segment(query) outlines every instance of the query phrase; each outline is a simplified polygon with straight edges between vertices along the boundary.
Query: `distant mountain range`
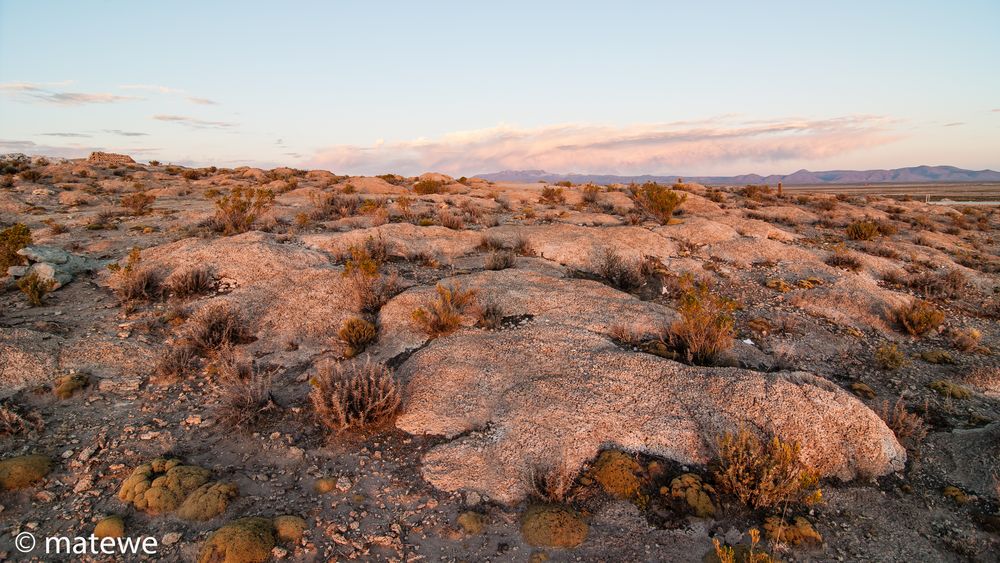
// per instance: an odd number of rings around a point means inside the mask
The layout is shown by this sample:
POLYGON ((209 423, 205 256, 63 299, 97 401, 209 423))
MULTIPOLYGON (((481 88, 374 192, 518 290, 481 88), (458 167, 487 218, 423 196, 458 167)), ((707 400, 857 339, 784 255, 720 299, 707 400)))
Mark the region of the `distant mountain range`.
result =
POLYGON ((803 169, 791 174, 762 176, 755 174, 732 176, 645 175, 633 176, 589 174, 555 174, 540 170, 511 170, 477 175, 477 177, 492 181, 531 183, 542 181, 551 182, 568 180, 577 183, 611 184, 615 183, 674 182, 680 177, 695 182, 712 185, 776 184, 780 181, 785 185, 861 184, 900 183, 943 183, 1000 182, 1000 172, 989 170, 972 171, 951 166, 918 166, 884 170, 868 170, 864 171, 840 170, 814 172, 803 169))

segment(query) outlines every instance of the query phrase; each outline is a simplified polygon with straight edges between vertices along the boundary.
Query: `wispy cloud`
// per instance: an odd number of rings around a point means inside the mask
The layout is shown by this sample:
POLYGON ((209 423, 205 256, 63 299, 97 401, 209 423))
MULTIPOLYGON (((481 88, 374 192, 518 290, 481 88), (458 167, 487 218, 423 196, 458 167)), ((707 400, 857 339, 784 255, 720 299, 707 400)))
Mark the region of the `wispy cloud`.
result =
POLYGON ((211 128, 217 129, 230 128, 237 126, 239 124, 231 122, 203 120, 187 116, 171 115, 165 115, 160 114, 152 116, 152 119, 160 121, 173 122, 190 127, 202 129, 211 128))
POLYGON ((563 124, 531 129, 503 125, 486 129, 451 133, 440 138, 390 142, 379 141, 369 146, 339 145, 320 150, 305 164, 346 172, 370 174, 387 172, 416 173, 432 170, 455 174, 484 172, 508 169, 543 169, 555 172, 615 173, 622 174, 693 172, 702 173, 719 164, 737 161, 768 162, 825 158, 891 142, 900 137, 891 129, 892 121, 886 117, 861 115, 822 119, 795 118, 742 121, 730 115, 708 120, 617 127, 583 124, 563 124))
POLYGON ((137 132, 125 131, 117 129, 106 129, 102 131, 109 134, 129 137, 146 136, 149 134, 142 132, 137 132))
POLYGON ((965 124, 965 122, 951 122, 943 125, 943 127, 953 127, 960 126, 965 124))
POLYGON ((67 106, 89 104, 103 104, 139 100, 143 99, 135 96, 126 96, 107 93, 89 93, 60 91, 56 89, 73 83, 70 80, 65 82, 45 83, 15 82, 0 84, 0 90, 22 101, 39 101, 59 105, 67 106))
POLYGON ((93 136, 89 134, 80 133, 62 132, 50 132, 48 133, 43 133, 40 135, 47 136, 59 137, 68 138, 89 138, 93 136))
POLYGON ((189 102, 200 105, 218 105, 218 102, 207 98, 188 95, 185 90, 161 85, 145 84, 128 84, 122 85, 118 88, 130 90, 139 90, 168 95, 174 95, 183 97, 189 102))

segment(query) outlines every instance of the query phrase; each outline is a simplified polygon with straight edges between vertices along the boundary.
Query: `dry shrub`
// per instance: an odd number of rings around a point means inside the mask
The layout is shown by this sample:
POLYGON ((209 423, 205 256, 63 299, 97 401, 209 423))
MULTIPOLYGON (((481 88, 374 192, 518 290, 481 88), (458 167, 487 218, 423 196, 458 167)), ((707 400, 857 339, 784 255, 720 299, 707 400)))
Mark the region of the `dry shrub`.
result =
POLYGON ((122 197, 120 202, 123 207, 134 215, 142 215, 146 213, 155 200, 155 196, 140 192, 126 195, 122 197))
POLYGON ((216 210, 212 223, 214 229, 226 236, 244 233, 250 230, 258 217, 270 207, 274 200, 275 195, 270 189, 262 188, 254 188, 234 187, 228 194, 216 200, 216 210))
POLYGON ((856 221, 849 224, 846 229, 847 237, 851 240, 869 241, 877 237, 880 233, 879 226, 874 221, 866 220, 856 221))
POLYGON ((212 289, 214 280, 211 268, 203 265, 194 265, 177 269, 165 280, 165 285, 169 292, 177 297, 187 297, 207 293, 212 289))
POLYGON ((343 274, 356 309, 362 312, 372 313, 376 312, 394 295, 398 288, 398 283, 395 275, 386 276, 381 273, 380 269, 385 253, 384 246, 380 247, 375 239, 369 239, 373 243, 360 246, 352 246, 349 250, 350 257, 346 260, 343 274))
POLYGON ((676 209, 687 199, 687 194, 669 188, 654 182, 648 182, 641 186, 632 188, 632 194, 638 206, 649 215, 662 224, 668 224, 676 209))
POLYGON ((881 369, 887 371, 893 371, 905 365, 906 361, 905 355, 901 352, 896 344, 892 343, 888 343, 880 346, 875 352, 875 357, 876 365, 881 369))
POLYGON ((582 193, 582 198, 584 202, 588 204, 592 204, 596 203, 598 199, 598 195, 601 191, 601 188, 599 186, 592 184, 588 184, 583 186, 582 193))
MULTIPOLYGON (((721 544, 718 538, 712 538, 714 554, 719 563, 775 563, 775 559, 765 551, 758 551, 760 540, 760 531, 755 528, 751 528, 748 532, 751 542, 748 547, 742 547, 738 550, 728 545, 721 544)), ((709 557, 705 557, 703 561, 709 561, 709 557)))
POLYGON ((982 334, 978 329, 972 328, 966 329, 955 329, 950 332, 950 340, 953 347, 958 350, 966 352, 978 349, 982 334))
POLYGON ((52 219, 46 219, 41 221, 48 226, 50 230, 51 234, 56 235, 65 233, 69 231, 69 227, 52 219))
POLYGON ((21 265, 25 263, 25 259, 21 256, 17 254, 17 251, 32 244, 32 240, 30 230, 24 224, 19 223, 0 231, 0 276, 6 275, 7 269, 11 266, 21 265))
POLYGON ((513 251, 504 249, 490 251, 485 260, 485 268, 488 270, 501 270, 513 267, 516 261, 516 257, 513 251))
POLYGON ((756 509, 772 507, 780 503, 798 503, 813 504, 821 500, 821 493, 818 487, 818 473, 800 461, 800 445, 796 442, 785 442, 775 436, 769 441, 761 441, 752 431, 742 428, 734 435, 726 432, 718 441, 719 457, 714 475, 717 487, 721 492, 734 495, 744 504, 756 509))
POLYGON ((937 274, 930 272, 915 275, 909 278, 906 283, 909 287, 927 298, 957 299, 963 297, 966 293, 969 283, 967 276, 959 270, 949 270, 949 271, 937 274))
POLYGON ((613 249, 607 247, 602 254, 596 267, 597 273, 613 286, 624 291, 637 288, 643 284, 642 270, 640 261, 625 258, 613 249))
POLYGON ((25 412, 11 401, 0 402, 0 437, 9 436, 28 433, 32 431, 41 431, 44 426, 41 416, 35 411, 31 411, 25 412))
POLYGON ((480 242, 478 246, 479 249, 484 250, 495 251, 504 249, 505 247, 503 240, 495 236, 484 233, 481 235, 480 242))
POLYGON ((859 270, 862 266, 860 259, 854 253, 849 251, 844 245, 839 245, 834 248, 833 253, 825 259, 825 263, 830 266, 855 271, 859 270))
POLYGON ((689 275, 680 280, 681 292, 678 308, 681 319, 672 324, 669 330, 669 337, 672 343, 682 349, 689 362, 701 364, 709 363, 721 353, 730 349, 733 343, 734 321, 732 314, 736 307, 734 302, 720 295, 714 294, 706 281, 694 281, 689 275))
POLYGON ((616 342, 629 346, 637 346, 642 343, 643 338, 631 326, 624 324, 613 324, 609 330, 609 336, 616 342))
POLYGON ((758 185, 748 184, 744 187, 739 189, 737 193, 753 201, 762 201, 769 198, 772 192, 772 191, 769 185, 758 185))
POLYGON ((413 187, 415 193, 422 195, 436 194, 442 192, 444 185, 442 181, 427 179, 429 180, 422 180, 415 183, 413 187))
POLYGON ((161 353, 154 368, 154 372, 156 376, 165 380, 170 380, 184 377, 194 370, 197 365, 197 353, 190 341, 185 339, 181 339, 167 346, 161 353))
POLYGON ((315 376, 310 379, 312 389, 309 396, 317 420, 331 430, 338 433, 351 428, 359 429, 388 423, 399 408, 401 401, 397 381, 391 372, 384 366, 367 360, 364 364, 354 363, 346 366, 342 364, 325 364, 319 367, 315 376))
POLYGON ((137 247, 133 247, 128 256, 124 265, 116 263, 111 264, 107 267, 112 273, 108 281, 109 286, 122 304, 150 300, 160 295, 160 281, 155 271, 141 265, 141 250, 137 247))
POLYGON ((203 353, 217 350, 227 345, 236 345, 247 341, 250 337, 249 331, 244 320, 236 309, 227 302, 215 302, 207 305, 198 310, 188 321, 188 329, 186 337, 196 353, 203 353))
POLYGON ((561 504, 565 502, 576 481, 578 472, 571 469, 564 464, 559 465, 553 464, 531 466, 526 477, 529 491, 533 496, 542 501, 555 504, 561 504))
POLYGON ((535 256, 535 251, 529 239, 521 234, 516 235, 511 248, 518 256, 535 256))
POLYGON ((421 307, 413 311, 412 317, 430 337, 437 337, 452 333, 459 327, 463 313, 474 305, 476 294, 475 290, 462 288, 459 284, 448 286, 440 284, 436 285, 437 298, 426 307, 421 307))
POLYGON ((896 320, 900 323, 907 333, 913 336, 920 336, 940 326, 945 320, 944 312, 928 301, 916 299, 909 304, 898 309, 895 313, 896 320))
POLYGON ((376 340, 377 336, 377 331, 375 325, 365 319, 358 317, 353 317, 346 320, 338 331, 338 336, 345 346, 343 354, 347 358, 353 357, 364 351, 367 346, 376 340))
POLYGON ((449 210, 440 210, 437 215, 439 224, 445 227, 454 230, 459 230, 464 229, 465 225, 464 218, 460 215, 449 210))
POLYGON ((911 450, 917 448, 926 436, 928 431, 924 421, 921 417, 908 411, 904 401, 901 396, 890 408, 889 400, 883 401, 881 408, 878 413, 887 426, 892 430, 899 441, 906 449, 911 450))
POLYGON ((308 215, 311 219, 320 221, 325 220, 352 216, 357 213, 361 203, 360 197, 355 196, 351 196, 334 193, 315 192, 309 195, 313 208, 308 215))
POLYGON ((247 358, 238 356, 230 348, 220 354, 220 363, 218 367, 219 381, 213 385, 218 398, 217 415, 222 422, 237 428, 248 428, 258 423, 277 408, 271 392, 273 371, 259 369, 247 358))
POLYGON ((17 281, 17 285, 21 292, 25 295, 32 306, 41 306, 44 302, 45 296, 55 288, 56 283, 54 280, 41 278, 36 272, 32 272, 17 281))
POLYGON ((478 319, 477 326, 491 330, 500 329, 504 318, 503 311, 499 303, 493 299, 487 299, 478 309, 478 319))
POLYGON ((551 205, 563 204, 567 201, 562 187, 551 187, 547 186, 542 189, 542 191, 539 202, 551 205))

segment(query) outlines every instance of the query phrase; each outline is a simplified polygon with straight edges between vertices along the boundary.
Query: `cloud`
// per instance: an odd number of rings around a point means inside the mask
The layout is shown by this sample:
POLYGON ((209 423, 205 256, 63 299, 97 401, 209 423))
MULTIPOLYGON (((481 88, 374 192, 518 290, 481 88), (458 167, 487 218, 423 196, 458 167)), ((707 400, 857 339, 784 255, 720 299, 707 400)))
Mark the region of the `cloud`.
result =
POLYGON ((304 164, 350 173, 369 174, 391 171, 409 174, 431 171, 464 174, 510 169, 542 169, 555 172, 626 174, 663 173, 707 173, 723 164, 771 162, 828 158, 856 150, 888 143, 900 138, 891 130, 892 120, 884 117, 863 115, 821 119, 794 118, 742 121, 731 115, 705 120, 616 127, 573 123, 528 129, 505 125, 479 130, 454 132, 440 138, 390 142, 379 141, 369 146, 339 145, 321 149, 304 164))
POLYGON ((138 132, 134 132, 126 131, 115 129, 104 129, 103 132, 115 135, 131 137, 142 136, 147 136, 149 133, 138 132))
POLYGON ((90 93, 57 91, 53 88, 69 85, 71 81, 43 83, 15 82, 0 84, 0 90, 7 93, 22 101, 40 101, 60 105, 104 104, 125 101, 142 100, 138 97, 117 95, 108 93, 90 93))
POLYGON ((160 148, 121 146, 96 146, 73 143, 61 146, 39 144, 29 140, 11 140, 0 139, 0 153, 7 152, 22 152, 33 155, 40 155, 65 158, 84 158, 94 151, 107 151, 126 154, 137 155, 154 154, 164 150, 160 148))
POLYGON ((57 132, 52 132, 50 133, 43 133, 40 135, 49 136, 70 138, 88 138, 92 137, 92 135, 81 133, 57 132))
POLYGON ((218 105, 218 102, 206 98, 187 95, 186 90, 161 85, 139 84, 129 84, 125 85, 120 85, 119 88, 124 89, 148 91, 161 94, 182 96, 191 103, 202 105, 218 105))
POLYGON ((965 124, 965 122, 951 122, 943 125, 943 127, 951 127, 960 126, 965 124))
POLYGON ((218 129, 223 128, 231 128, 237 126, 238 124, 231 122, 203 120, 187 116, 167 115, 158 114, 151 117, 155 120, 178 123, 193 128, 197 128, 201 129, 212 128, 218 129))

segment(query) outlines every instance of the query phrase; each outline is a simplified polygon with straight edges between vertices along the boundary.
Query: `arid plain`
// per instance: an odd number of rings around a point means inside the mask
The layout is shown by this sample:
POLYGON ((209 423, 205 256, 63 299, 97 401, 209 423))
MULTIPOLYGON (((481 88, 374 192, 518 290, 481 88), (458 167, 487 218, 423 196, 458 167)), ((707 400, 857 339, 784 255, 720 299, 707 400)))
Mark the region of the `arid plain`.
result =
POLYGON ((0 559, 16 558, 16 535, 156 536, 158 560, 226 562, 360 560, 422 561, 995 561, 1000 548, 1000 293, 1000 219, 995 206, 930 205, 920 197, 766 186, 634 185, 511 184, 440 175, 349 177, 318 170, 189 168, 98 155, 90 161, 7 157, 0 165, 0 273, 0 380, 0 559))

